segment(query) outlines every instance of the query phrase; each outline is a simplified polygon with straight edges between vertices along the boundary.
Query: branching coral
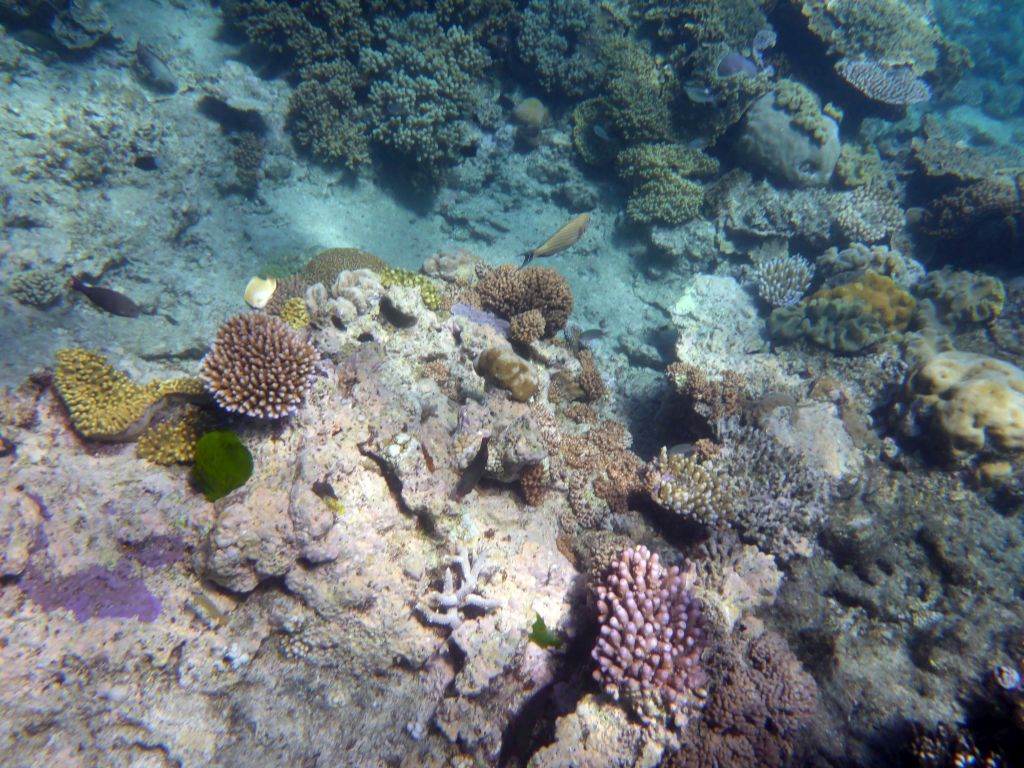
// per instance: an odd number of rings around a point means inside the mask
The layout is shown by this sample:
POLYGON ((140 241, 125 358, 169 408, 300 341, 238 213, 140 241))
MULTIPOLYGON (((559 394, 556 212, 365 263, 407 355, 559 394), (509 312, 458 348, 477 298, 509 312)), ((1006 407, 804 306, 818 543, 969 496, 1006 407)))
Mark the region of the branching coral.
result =
POLYGON ((209 352, 203 359, 200 369, 200 376, 217 403, 227 411, 262 418, 277 419, 294 413, 310 391, 316 362, 319 358, 317 351, 279 318, 257 314, 235 316, 222 325, 209 352))
POLYGON ((480 279, 477 288, 482 307, 510 320, 521 314, 537 310, 544 316, 544 337, 551 337, 565 326, 573 307, 572 293, 565 278, 555 270, 547 267, 528 267, 520 270, 511 265, 502 265, 480 279))
POLYGON ((703 187, 690 179, 713 175, 718 169, 717 161, 698 150, 675 144, 650 144, 626 149, 619 154, 616 163, 619 176, 634 187, 626 206, 629 216, 636 221, 643 223, 679 224, 694 218, 699 212, 703 199, 703 187))
POLYGON ((648 490, 653 500, 667 510, 690 517, 706 525, 713 527, 721 521, 728 520, 732 507, 732 500, 724 479, 717 473, 701 464, 695 456, 681 453, 670 453, 663 447, 661 451, 648 465, 645 476, 648 490))
POLYGON ((421 605, 418 610, 429 623, 446 626, 454 631, 464 622, 461 613, 470 608, 485 612, 493 611, 500 606, 500 601, 485 598, 480 592, 482 585, 480 581, 487 569, 487 560, 481 555, 473 562, 466 547, 462 546, 453 561, 459 568, 461 575, 461 585, 456 589, 454 585, 454 577, 450 567, 446 568, 442 590, 431 592, 426 595, 427 605, 421 605))
POLYGON ((522 14, 522 26, 517 41, 517 49, 520 58, 533 73, 542 87, 549 92, 560 92, 576 98, 588 95, 600 87, 605 78, 606 70, 594 43, 597 34, 596 11, 594 5, 583 0, 532 0, 522 14))
POLYGON ((796 303, 804 296, 813 278, 814 272, 812 265, 801 256, 784 255, 761 260, 754 269, 753 277, 758 293, 764 301, 773 307, 784 306, 796 303))
POLYGON ((73 347, 56 352, 57 365, 54 374, 54 387, 67 407, 74 427, 83 437, 101 440, 128 441, 136 438, 147 426, 155 408, 162 399, 173 395, 188 399, 201 396, 202 384, 197 379, 181 378, 141 385, 134 382, 125 373, 114 368, 99 353, 73 347))
POLYGON ((701 607, 690 591, 691 575, 675 566, 666 569, 660 564, 659 556, 641 546, 624 550, 603 584, 598 586, 599 637, 591 654, 598 665, 593 675, 613 699, 626 699, 641 716, 653 720, 666 716, 677 727, 682 727, 702 701, 706 676, 700 664, 700 656, 705 644, 701 607))

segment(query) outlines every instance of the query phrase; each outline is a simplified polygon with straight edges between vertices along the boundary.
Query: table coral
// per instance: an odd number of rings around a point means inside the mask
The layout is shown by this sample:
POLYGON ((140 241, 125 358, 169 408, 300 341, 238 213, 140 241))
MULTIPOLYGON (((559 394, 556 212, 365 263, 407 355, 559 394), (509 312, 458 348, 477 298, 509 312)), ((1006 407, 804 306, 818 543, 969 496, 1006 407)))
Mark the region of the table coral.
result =
POLYGON ((201 383, 194 379, 184 378, 140 385, 132 381, 128 375, 114 368, 99 353, 79 348, 59 350, 56 354, 57 364, 54 373, 54 387, 67 407, 74 427, 85 438, 117 441, 134 439, 146 427, 153 408, 160 400, 171 395, 194 396, 201 394, 201 383))

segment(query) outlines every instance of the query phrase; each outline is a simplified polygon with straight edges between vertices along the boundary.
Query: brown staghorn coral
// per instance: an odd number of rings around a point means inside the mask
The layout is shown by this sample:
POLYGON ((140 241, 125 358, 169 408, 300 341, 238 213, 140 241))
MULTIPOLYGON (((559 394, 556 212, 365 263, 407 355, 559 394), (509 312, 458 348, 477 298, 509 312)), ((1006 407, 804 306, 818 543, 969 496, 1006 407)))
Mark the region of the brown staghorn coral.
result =
POLYGON ((502 265, 481 278, 476 287, 483 308, 510 320, 521 314, 537 310, 543 315, 545 326, 543 336, 549 338, 564 327, 573 308, 573 298, 571 290, 564 277, 554 269, 543 267, 530 267, 519 269, 512 265, 502 265))
POLYGON ((719 766, 760 766, 764 768, 782 768, 791 757, 797 735, 813 715, 817 702, 817 687, 812 677, 806 673, 783 639, 771 633, 765 633, 754 639, 742 651, 743 639, 737 633, 717 650, 708 665, 712 691, 700 721, 696 722, 685 746, 662 763, 669 768, 711 768, 719 766))
POLYGON ((315 348, 304 340, 281 319, 261 314, 249 314, 233 317, 222 325, 209 352, 203 359, 199 375, 218 404, 227 411, 261 418, 276 419, 292 414, 310 392, 315 365, 319 357, 315 348))

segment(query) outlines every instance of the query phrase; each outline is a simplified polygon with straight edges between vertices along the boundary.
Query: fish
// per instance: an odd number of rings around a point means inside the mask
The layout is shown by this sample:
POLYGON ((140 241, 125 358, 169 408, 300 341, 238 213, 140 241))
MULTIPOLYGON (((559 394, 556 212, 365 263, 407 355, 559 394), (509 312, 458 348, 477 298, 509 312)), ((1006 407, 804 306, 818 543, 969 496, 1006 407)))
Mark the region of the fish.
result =
POLYGON ((174 74, 162 58, 151 48, 140 41, 135 48, 135 70, 140 79, 157 91, 165 94, 174 93, 178 90, 178 85, 174 74))
POLYGON ((582 331, 579 336, 579 341, 585 344, 603 338, 607 335, 603 329, 597 328, 582 331))
POLYGON ((484 474, 488 460, 488 447, 489 437, 484 437, 481 441, 480 447, 476 455, 463 472, 456 486, 451 493, 451 500, 460 500, 475 488, 484 474))
POLYGON ((540 246, 524 254, 524 260, 521 268, 526 266, 534 258, 551 256, 564 250, 578 242, 590 224, 591 218, 590 213, 582 213, 574 218, 564 225, 554 234, 540 246))
POLYGON ((127 296, 114 290, 97 286, 86 285, 77 277, 72 277, 71 288, 81 293, 92 303, 99 308, 109 313, 120 316, 133 318, 141 315, 141 310, 137 304, 127 296))

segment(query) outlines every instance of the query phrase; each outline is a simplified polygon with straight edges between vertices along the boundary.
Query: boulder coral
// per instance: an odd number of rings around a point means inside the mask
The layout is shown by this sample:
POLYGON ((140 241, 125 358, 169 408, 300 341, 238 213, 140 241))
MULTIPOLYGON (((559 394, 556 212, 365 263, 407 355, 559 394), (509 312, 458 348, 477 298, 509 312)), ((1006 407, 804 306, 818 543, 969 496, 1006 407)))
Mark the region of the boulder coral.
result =
POLYGON ((925 418, 936 435, 941 438, 952 457, 965 459, 978 454, 1012 454, 1024 449, 1024 370, 1003 360, 980 354, 957 351, 949 351, 936 354, 910 372, 905 383, 906 395, 925 418))

